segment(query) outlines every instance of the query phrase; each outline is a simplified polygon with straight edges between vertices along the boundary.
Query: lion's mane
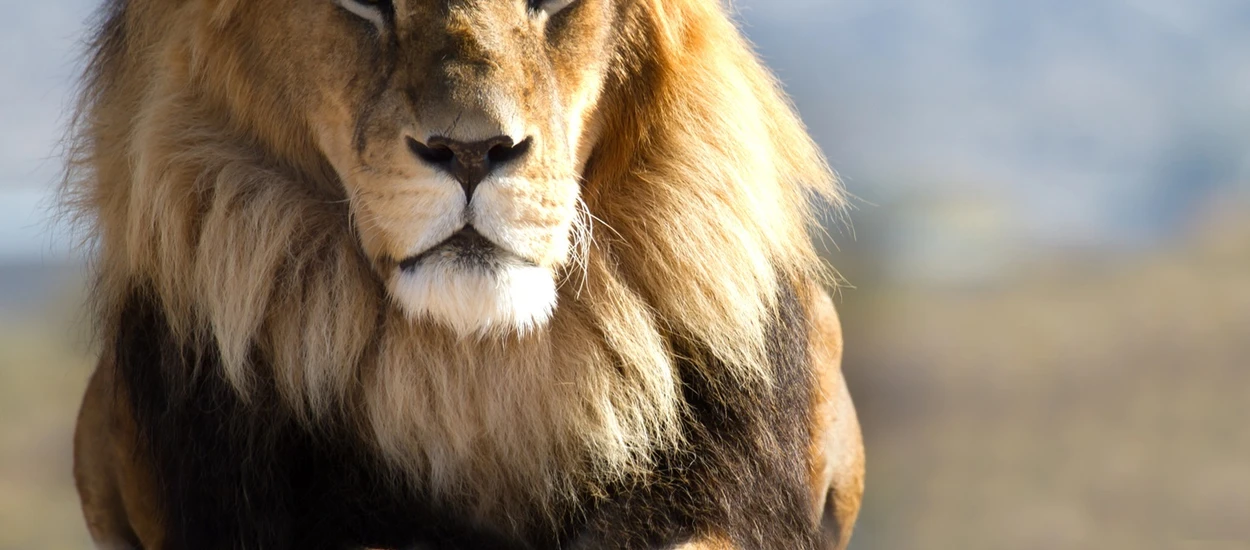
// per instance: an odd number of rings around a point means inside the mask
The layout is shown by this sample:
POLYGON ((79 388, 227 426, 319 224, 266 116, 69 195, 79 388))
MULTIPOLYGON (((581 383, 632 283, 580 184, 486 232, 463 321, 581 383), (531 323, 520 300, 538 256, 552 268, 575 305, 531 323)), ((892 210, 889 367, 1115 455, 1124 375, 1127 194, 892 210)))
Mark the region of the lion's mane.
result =
MULTIPOLYGON (((601 135, 585 171, 582 194, 589 229, 577 245, 577 258, 560 275, 559 306, 548 326, 530 335, 462 341, 439 327, 411 321, 394 306, 358 246, 344 191, 303 128, 290 128, 287 113, 300 108, 244 79, 245 53, 230 38, 228 1, 216 13, 203 13, 202 2, 148 3, 145 10, 122 10, 124 2, 112 1, 97 33, 75 129, 66 198, 93 238, 96 305, 105 343, 124 321, 125 302, 140 294, 152 299, 179 340, 215 349, 230 385, 246 402, 261 387, 273 388, 292 417, 311 426, 330 423, 353 425, 402 474, 445 494, 474 499, 485 510, 502 494, 537 503, 566 494, 594 479, 618 479, 646 468, 653 449, 681 442, 682 383, 674 367, 675 353, 693 343, 707 354, 688 359, 744 385, 768 388, 767 331, 781 286, 805 289, 822 271, 809 237, 815 197, 837 206, 841 199, 830 171, 778 88, 716 2, 701 0, 636 1, 621 14, 611 72, 599 110, 601 135), (219 98, 232 94, 236 104, 255 104, 250 112, 223 112, 219 98)), ((205 373, 165 372, 174 383, 205 373)))

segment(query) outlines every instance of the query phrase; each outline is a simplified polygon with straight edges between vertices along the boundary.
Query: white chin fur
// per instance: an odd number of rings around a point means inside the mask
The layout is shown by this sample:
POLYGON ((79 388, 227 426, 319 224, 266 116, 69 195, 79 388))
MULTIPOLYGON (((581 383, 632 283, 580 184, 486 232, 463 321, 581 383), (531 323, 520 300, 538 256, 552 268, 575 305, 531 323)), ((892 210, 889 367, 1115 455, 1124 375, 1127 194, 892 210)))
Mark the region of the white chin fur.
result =
POLYGON ((462 337, 512 333, 522 334, 542 326, 549 320, 556 303, 556 290, 554 278, 549 270, 515 261, 506 261, 496 267, 468 266, 449 260, 431 258, 412 269, 399 271, 391 280, 390 289, 394 299, 409 316, 415 318, 427 317, 452 329, 462 337))

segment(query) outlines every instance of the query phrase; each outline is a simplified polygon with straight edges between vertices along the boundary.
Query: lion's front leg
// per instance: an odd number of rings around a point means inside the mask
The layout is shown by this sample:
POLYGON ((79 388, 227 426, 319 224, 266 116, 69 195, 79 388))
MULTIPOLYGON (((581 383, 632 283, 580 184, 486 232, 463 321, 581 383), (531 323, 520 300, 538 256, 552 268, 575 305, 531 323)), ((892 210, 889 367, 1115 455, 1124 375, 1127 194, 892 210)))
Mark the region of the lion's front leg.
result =
MULTIPOLYGON (((811 328, 810 345, 810 361, 816 383, 810 412, 811 438, 809 447, 810 479, 809 483, 814 521, 820 525, 822 548, 829 550, 844 550, 849 543, 860 508, 864 489, 865 457, 861 433, 855 409, 841 370, 842 344, 840 321, 829 295, 817 287, 812 293, 813 299, 809 310, 811 328)), ((738 550, 738 546, 727 537, 709 533, 677 546, 673 550, 738 550)))
POLYGON ((812 331, 810 342, 811 361, 817 383, 812 410, 812 440, 810 448, 811 482, 813 508, 819 516, 823 541, 826 548, 840 550, 847 547, 859 512, 864 489, 865 459, 861 433, 853 403, 841 370, 842 344, 840 322, 831 300, 825 292, 817 290, 810 310, 812 331))
POLYGON ((89 533, 97 547, 107 549, 161 548, 163 544, 163 529, 158 517, 150 471, 141 467, 143 461, 139 459, 134 422, 120 397, 125 388, 116 380, 111 363, 102 360, 91 378, 81 406, 74 437, 74 475, 89 533))

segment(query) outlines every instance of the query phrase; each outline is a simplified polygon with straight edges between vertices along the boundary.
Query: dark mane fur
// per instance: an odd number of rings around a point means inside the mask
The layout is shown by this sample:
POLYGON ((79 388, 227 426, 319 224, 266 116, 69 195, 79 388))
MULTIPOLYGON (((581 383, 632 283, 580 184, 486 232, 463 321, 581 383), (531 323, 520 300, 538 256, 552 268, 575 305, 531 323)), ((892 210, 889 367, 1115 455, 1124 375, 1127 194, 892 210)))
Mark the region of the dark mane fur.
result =
MULTIPOLYGON (((565 510, 562 521, 554 525, 537 518, 516 518, 526 526, 514 537, 512 526, 476 525, 465 516, 391 477, 389 470, 349 426, 326 425, 323 432, 305 429, 281 405, 272 388, 264 388, 251 403, 243 403, 227 382, 212 348, 190 349, 178 344, 147 293, 135 292, 124 311, 112 356, 141 430, 141 444, 163 482, 160 497, 175 514, 166 519, 169 548, 405 548, 420 544, 443 549, 578 548, 664 548, 720 526, 742 548, 813 549, 817 543, 804 483, 805 408, 812 390, 806 363, 807 329, 804 313, 792 289, 785 290, 770 331, 769 356, 775 387, 742 386, 727 377, 706 377, 708 370, 682 365, 683 396, 689 411, 684 420, 689 439, 680 449, 657 456, 654 475, 612 488, 608 495, 588 496, 580 505, 565 510)), ((707 355, 696 342, 676 345, 682 356, 693 357, 707 355)))

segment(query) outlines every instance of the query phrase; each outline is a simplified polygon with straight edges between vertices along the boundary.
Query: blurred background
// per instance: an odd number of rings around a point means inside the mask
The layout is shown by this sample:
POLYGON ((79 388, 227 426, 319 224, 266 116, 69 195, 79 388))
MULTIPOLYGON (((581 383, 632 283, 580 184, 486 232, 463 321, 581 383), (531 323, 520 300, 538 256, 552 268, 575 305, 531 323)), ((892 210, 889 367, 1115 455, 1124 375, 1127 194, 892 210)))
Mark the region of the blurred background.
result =
MULTIPOLYGON (((831 218, 828 257, 848 281, 837 297, 847 336, 846 372, 859 407, 869 453, 868 495, 852 549, 1250 548, 1250 2, 1232 0, 734 0, 736 16, 791 95, 854 199, 848 224, 831 218)), ((61 163, 57 147, 68 112, 79 43, 94 0, 15 3, 0 22, 0 549, 88 548, 70 477, 70 433, 93 353, 83 311, 83 265, 49 211, 61 163)))

